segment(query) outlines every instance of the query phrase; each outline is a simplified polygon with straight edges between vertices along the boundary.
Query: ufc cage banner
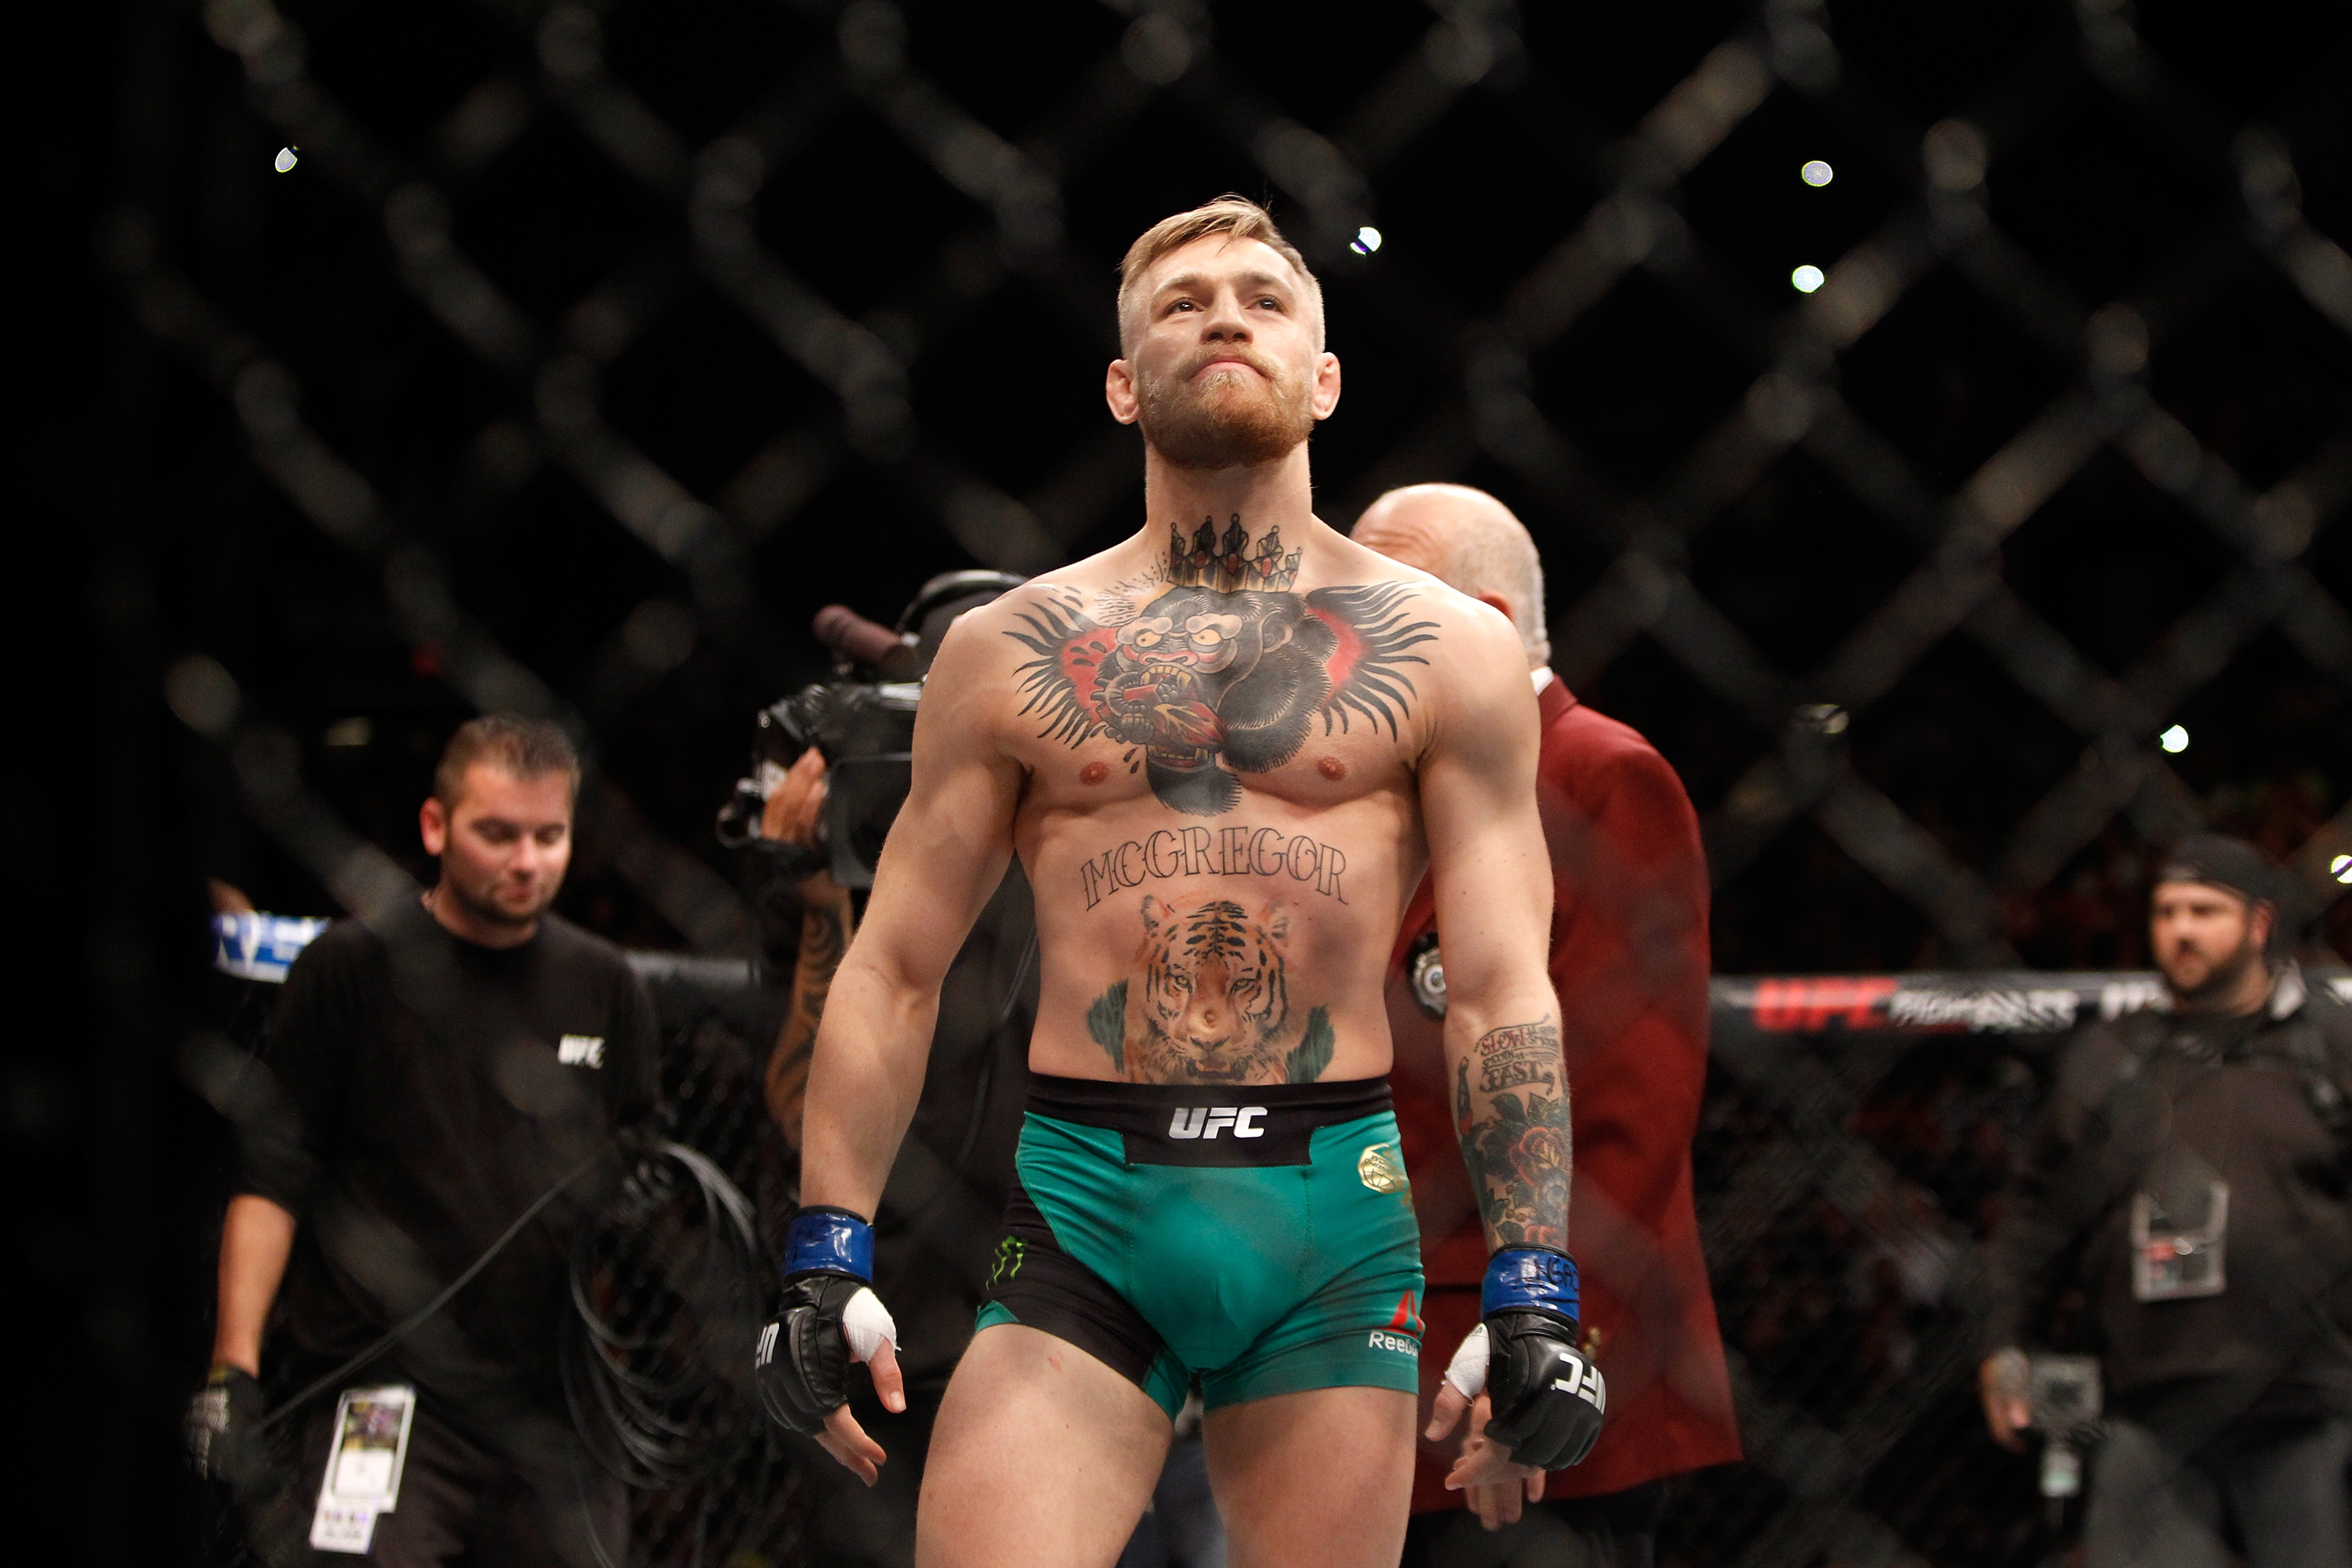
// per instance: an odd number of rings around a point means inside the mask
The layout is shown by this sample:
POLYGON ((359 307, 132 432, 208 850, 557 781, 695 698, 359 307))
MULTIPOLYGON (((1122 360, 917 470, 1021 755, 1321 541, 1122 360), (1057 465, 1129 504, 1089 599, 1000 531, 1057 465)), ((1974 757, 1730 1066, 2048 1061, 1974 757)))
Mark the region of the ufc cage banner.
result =
MULTIPOLYGON (((1716 1030, 1769 1035, 1843 1032, 2060 1036, 2082 1025, 2163 1004, 2162 978, 2153 971, 2100 972, 1955 971, 1843 975, 1717 976, 1710 984, 1711 1017, 1716 1030)), ((215 917, 215 967, 247 979, 278 984, 300 950, 330 923, 320 919, 246 914, 215 917)), ((672 987, 714 994, 755 989, 751 966, 744 960, 632 951, 628 961, 660 1000, 672 987)), ((2307 978, 2352 1005, 2352 970, 2306 970, 2307 978)))
MULTIPOLYGON (((1711 1010, 1715 1029, 1767 1034, 1812 1034, 1831 1031, 1932 1034, 2063 1035, 2083 1025, 2165 1004, 2161 975, 2149 972, 1979 971, 1849 975, 1719 976, 1711 981, 1711 1010)), ((2306 970, 2307 980, 2352 1004, 2352 971, 2306 970)))

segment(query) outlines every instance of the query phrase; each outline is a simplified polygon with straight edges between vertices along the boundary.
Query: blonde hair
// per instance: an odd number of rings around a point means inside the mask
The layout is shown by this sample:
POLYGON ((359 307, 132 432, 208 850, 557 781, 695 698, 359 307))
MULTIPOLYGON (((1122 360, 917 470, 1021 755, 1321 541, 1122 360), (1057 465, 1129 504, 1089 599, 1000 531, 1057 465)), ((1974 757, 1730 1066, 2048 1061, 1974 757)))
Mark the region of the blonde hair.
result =
POLYGON ((1122 353, 1128 350, 1140 334, 1129 329, 1132 313, 1141 308, 1136 290, 1144 274, 1159 258, 1198 239, 1219 235, 1261 242, 1280 255, 1300 278, 1312 310, 1317 349, 1323 347, 1324 310, 1320 286, 1300 252, 1284 237, 1266 208, 1237 194, 1229 193, 1198 207, 1161 219, 1131 244, 1122 262, 1117 308, 1122 353))

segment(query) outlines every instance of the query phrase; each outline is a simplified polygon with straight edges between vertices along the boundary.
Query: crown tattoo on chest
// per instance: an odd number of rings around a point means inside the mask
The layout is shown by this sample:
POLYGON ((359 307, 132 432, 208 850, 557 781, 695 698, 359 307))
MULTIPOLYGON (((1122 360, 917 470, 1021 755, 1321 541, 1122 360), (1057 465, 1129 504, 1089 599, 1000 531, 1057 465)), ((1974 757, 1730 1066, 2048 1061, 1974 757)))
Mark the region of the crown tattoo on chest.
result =
POLYGON ((1044 718, 1042 735, 1075 745, 1103 735, 1137 750, 1151 789, 1163 805, 1192 816, 1215 816, 1232 810, 1241 798, 1238 773, 1270 773, 1295 757, 1318 716, 1327 735, 1359 716, 1395 736, 1417 693, 1403 666, 1428 662, 1411 649, 1436 639, 1437 622, 1410 619, 1411 585, 1391 582, 1294 592, 1303 551, 1284 549, 1277 527, 1253 542, 1236 513, 1221 532, 1209 518, 1190 536, 1171 528, 1165 582, 1147 602, 1140 594, 1105 595, 1090 608, 1076 590, 1063 590, 1021 616, 1030 629, 1006 632, 1038 656, 1019 667, 1024 713, 1044 718))

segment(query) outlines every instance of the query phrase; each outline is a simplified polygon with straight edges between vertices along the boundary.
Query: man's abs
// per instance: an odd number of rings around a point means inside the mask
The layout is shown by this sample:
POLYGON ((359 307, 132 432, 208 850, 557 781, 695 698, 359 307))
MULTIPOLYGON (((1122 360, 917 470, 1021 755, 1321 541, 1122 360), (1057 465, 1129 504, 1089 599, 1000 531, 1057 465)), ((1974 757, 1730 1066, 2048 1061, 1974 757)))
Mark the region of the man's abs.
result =
POLYGON ((1415 763, 1432 735, 1433 672, 1447 615, 1441 588, 1333 540, 1320 566, 1370 578, 1330 583, 1272 529, 1259 540, 1236 520, 1171 532, 1165 554, 1142 574, 1110 582, 1095 562, 992 605, 978 657, 998 660, 989 688, 1010 704, 996 738, 1024 771, 1014 840, 1036 895, 1044 983, 1032 1066, 1055 1075, 1166 1084, 1308 1082, 1382 1075, 1390 1063, 1381 973, 1396 924, 1426 858, 1415 763))
MULTIPOLYGON (((1253 789, 1227 814, 1206 821, 1184 819, 1141 795, 1093 812, 1057 811, 1024 825, 1023 847, 1036 896, 1043 975, 1031 1066, 1040 1073, 1146 1083, 1301 1083, 1374 1077, 1387 1072, 1391 1049, 1381 995, 1382 971, 1411 871, 1419 873, 1418 838, 1404 801, 1389 790, 1311 809, 1253 789)), ((1336 747, 1303 759, 1317 783, 1350 771, 1336 747)))

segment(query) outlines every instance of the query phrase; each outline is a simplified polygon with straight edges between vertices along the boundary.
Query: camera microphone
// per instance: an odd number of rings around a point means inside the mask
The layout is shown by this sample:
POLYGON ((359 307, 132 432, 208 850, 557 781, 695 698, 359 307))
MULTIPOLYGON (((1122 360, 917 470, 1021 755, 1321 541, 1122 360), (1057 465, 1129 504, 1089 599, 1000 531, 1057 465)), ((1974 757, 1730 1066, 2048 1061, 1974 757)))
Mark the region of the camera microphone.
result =
POLYGON ((865 617, 846 606, 835 604, 822 607, 814 618, 812 631, 819 640, 846 659, 869 666, 887 675, 901 674, 918 640, 912 636, 904 636, 865 617))

